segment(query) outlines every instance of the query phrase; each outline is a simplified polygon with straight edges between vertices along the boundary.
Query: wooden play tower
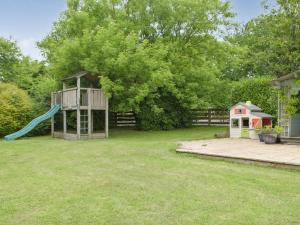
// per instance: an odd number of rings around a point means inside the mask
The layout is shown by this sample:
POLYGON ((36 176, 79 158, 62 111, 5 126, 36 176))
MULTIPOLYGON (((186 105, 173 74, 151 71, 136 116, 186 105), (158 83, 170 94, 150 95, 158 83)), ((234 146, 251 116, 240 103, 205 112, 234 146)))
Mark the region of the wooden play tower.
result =
POLYGON ((101 90, 97 88, 99 85, 99 78, 83 71, 63 79, 62 85, 63 87, 61 91, 52 93, 51 100, 51 105, 60 105, 61 111, 54 116, 51 121, 51 132, 53 137, 63 138, 69 140, 88 139, 103 138, 108 137, 108 99, 101 90))

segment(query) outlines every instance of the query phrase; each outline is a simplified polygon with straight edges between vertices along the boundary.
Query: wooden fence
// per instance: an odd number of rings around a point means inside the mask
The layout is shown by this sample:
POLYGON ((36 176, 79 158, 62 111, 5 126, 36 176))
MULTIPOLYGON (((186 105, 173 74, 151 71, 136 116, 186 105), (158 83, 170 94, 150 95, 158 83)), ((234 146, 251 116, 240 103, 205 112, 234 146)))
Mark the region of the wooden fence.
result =
MULTIPOLYGON (((192 124, 195 126, 205 126, 216 125, 224 126, 229 125, 229 111, 225 109, 200 109, 198 110, 193 110, 192 113, 192 124)), ((135 117, 133 112, 120 113, 116 112, 110 112, 109 118, 110 126, 111 127, 134 127, 136 126, 136 122, 135 117)))
POLYGON ((229 111, 225 109, 220 109, 213 108, 209 109, 205 109, 193 110, 192 115, 192 124, 196 126, 203 125, 209 125, 207 126, 214 125, 229 125, 229 111))
POLYGON ((115 112, 110 112, 109 117, 110 128, 111 127, 134 127, 136 126, 136 122, 135 117, 133 112, 127 112, 123 113, 115 112))

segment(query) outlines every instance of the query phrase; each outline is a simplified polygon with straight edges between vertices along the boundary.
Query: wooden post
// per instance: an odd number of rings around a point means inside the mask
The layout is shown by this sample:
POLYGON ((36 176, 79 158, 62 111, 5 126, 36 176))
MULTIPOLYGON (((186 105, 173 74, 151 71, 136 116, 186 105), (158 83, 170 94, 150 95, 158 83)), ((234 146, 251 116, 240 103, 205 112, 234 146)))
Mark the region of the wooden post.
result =
POLYGON ((63 111, 64 105, 64 97, 65 93, 64 90, 66 89, 66 85, 64 81, 63 83, 63 89, 61 93, 61 108, 63 111))
POLYGON ((279 126, 281 123, 280 118, 281 120, 280 115, 280 94, 278 90, 277 97, 277 122, 279 126))
MULTIPOLYGON (((54 136, 54 118, 52 115, 51 120, 51 134, 53 138, 54 136)), ((52 91, 51 96, 51 107, 55 104, 54 99, 54 94, 52 91)))
POLYGON ((210 109, 208 109, 208 126, 212 125, 211 124, 211 118, 212 110, 210 109))
POLYGON ((64 138, 65 138, 67 131, 67 121, 66 118, 67 120, 66 115, 66 110, 63 110, 63 134, 64 138))
POLYGON ((109 119, 109 114, 108 116, 109 112, 109 101, 107 97, 106 98, 105 114, 105 135, 107 139, 108 137, 108 133, 109 119))
POLYGON ((88 137, 91 138, 92 124, 91 108, 91 89, 90 87, 87 91, 88 97, 88 137))
POLYGON ((61 92, 61 109, 64 109, 64 93, 66 92, 62 91, 61 92))
POLYGON ((77 95, 76 99, 77 107, 77 139, 80 139, 80 129, 81 131, 80 127, 81 129, 80 122, 80 77, 78 77, 77 80, 77 95))
POLYGON ((91 111, 91 132, 92 134, 94 130, 94 126, 93 128, 94 125, 93 123, 94 119, 93 121, 94 114, 93 116, 93 111, 91 111))

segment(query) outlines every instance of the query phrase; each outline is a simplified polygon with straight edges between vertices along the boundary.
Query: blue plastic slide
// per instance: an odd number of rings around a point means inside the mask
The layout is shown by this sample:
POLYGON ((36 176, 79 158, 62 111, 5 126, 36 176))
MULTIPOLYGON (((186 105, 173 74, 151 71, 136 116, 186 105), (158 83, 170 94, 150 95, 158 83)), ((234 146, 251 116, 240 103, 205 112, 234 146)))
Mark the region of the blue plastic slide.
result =
POLYGON ((42 115, 34 119, 26 126, 20 130, 16 132, 11 134, 4 137, 4 139, 8 141, 13 140, 25 135, 26 134, 32 130, 39 124, 44 121, 54 116, 60 109, 60 105, 53 105, 49 111, 42 115))

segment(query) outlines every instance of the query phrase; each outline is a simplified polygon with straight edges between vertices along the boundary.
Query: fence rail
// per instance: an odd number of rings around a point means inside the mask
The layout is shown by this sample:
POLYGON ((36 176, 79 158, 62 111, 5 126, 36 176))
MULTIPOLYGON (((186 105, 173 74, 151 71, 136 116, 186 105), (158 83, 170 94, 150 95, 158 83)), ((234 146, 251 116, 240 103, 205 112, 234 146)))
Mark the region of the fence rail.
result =
POLYGON ((135 127, 136 125, 136 121, 135 116, 133 112, 128 112, 122 113, 114 112, 110 112, 109 118, 110 126, 113 127, 135 127))
POLYGON ((229 111, 225 109, 200 109, 198 110, 193 110, 192 115, 192 124, 195 125, 228 125, 229 123, 229 111))
MULTIPOLYGON (((224 125, 229 125, 229 111, 225 109, 215 109, 211 108, 213 109, 205 109, 193 110, 192 113, 192 125, 196 126, 207 125, 224 125)), ((135 127, 136 125, 136 121, 135 116, 133 112, 117 113, 119 112, 110 112, 110 126, 113 127, 135 127)))

